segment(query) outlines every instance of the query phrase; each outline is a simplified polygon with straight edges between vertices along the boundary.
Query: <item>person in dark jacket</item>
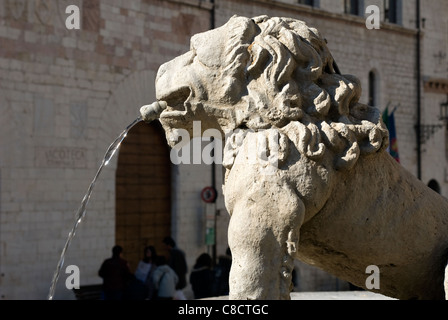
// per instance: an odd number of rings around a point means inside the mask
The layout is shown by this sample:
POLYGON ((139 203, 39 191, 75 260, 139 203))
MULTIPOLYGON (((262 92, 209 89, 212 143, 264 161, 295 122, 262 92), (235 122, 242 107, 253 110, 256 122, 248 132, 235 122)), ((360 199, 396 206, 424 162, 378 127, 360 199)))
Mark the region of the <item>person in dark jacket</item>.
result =
POLYGON ((124 259, 121 256, 123 250, 121 246, 115 245, 112 250, 112 257, 104 260, 97 274, 103 279, 103 292, 105 300, 122 300, 128 283, 133 277, 133 275, 130 270, 128 262, 124 259))
POLYGON ((213 286, 214 274, 212 268, 212 259, 210 255, 205 252, 198 257, 194 266, 190 274, 190 284, 191 284, 195 299, 200 299, 212 296, 212 290, 213 286))
POLYGON ((168 264, 176 273, 179 279, 178 284, 177 282, 176 290, 181 290, 185 288, 187 284, 186 279, 186 275, 188 270, 184 252, 177 247, 175 241, 170 237, 168 236, 164 238, 163 243, 167 246, 169 253, 168 264))
POLYGON ((218 256, 218 264, 215 266, 214 271, 215 276, 214 277, 213 296, 225 296, 229 294, 229 277, 232 261, 231 253, 230 248, 227 248, 225 255, 218 256))

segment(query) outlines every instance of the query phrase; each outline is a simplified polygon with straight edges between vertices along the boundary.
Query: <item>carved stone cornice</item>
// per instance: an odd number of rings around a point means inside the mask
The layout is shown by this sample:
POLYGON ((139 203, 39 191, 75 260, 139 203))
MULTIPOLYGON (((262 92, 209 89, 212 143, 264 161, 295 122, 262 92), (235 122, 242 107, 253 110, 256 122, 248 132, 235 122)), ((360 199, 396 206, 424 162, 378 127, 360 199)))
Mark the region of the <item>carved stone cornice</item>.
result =
POLYGON ((424 92, 428 92, 444 94, 448 94, 448 79, 436 78, 429 78, 424 80, 424 92))

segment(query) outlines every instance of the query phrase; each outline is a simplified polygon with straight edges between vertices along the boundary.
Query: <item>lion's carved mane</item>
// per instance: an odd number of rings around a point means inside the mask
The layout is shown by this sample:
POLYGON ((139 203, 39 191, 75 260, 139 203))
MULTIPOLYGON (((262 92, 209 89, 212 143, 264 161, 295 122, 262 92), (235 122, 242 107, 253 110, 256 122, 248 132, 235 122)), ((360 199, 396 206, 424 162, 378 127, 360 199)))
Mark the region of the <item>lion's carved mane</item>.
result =
POLYGON ((300 136, 299 152, 317 161, 328 147, 335 155, 335 169, 352 168, 361 154, 370 154, 388 146, 388 132, 382 121, 378 109, 358 103, 361 93, 361 87, 358 79, 350 75, 341 75, 335 71, 333 58, 324 40, 316 29, 307 27, 305 23, 294 19, 260 16, 251 20, 234 17, 228 22, 235 24, 230 29, 236 33, 229 36, 224 46, 225 51, 219 73, 232 79, 225 88, 221 103, 231 102, 235 110, 231 114, 234 118, 227 130, 246 128, 256 131, 261 129, 276 128, 288 135, 286 128, 293 128, 300 136))

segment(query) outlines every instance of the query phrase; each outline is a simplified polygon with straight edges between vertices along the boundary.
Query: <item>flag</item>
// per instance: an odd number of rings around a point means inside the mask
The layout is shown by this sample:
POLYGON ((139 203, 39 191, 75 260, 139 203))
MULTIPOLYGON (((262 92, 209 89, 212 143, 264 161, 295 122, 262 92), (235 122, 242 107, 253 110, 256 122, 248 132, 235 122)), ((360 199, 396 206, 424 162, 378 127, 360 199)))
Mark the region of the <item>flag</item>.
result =
POLYGON ((398 148, 397 138, 395 124, 395 119, 394 114, 396 109, 395 109, 389 114, 388 108, 387 106, 382 115, 383 121, 386 125, 389 131, 389 144, 388 151, 394 159, 398 162, 400 162, 398 148))
MULTIPOLYGON (((384 110, 382 115, 382 119, 387 128, 389 127, 389 118, 388 105, 385 110, 384 110)), ((389 144, 387 148, 387 152, 390 153, 390 141, 389 139, 389 144)), ((390 135, 389 136, 390 138, 390 135)))

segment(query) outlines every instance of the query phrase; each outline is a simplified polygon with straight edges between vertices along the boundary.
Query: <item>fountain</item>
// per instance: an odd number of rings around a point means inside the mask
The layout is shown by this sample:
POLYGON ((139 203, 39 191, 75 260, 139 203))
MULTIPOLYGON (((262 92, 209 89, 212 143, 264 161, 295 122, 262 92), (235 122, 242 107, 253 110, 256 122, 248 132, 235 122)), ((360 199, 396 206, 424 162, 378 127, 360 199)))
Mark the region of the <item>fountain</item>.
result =
POLYGON ((94 185, 102 169, 114 154, 130 128, 140 121, 152 121, 159 118, 171 147, 177 142, 179 128, 192 132, 194 121, 200 121, 202 132, 209 129, 219 130, 226 137, 223 166, 226 170, 223 190, 226 208, 231 216, 228 235, 233 260, 230 276, 230 299, 290 299, 291 281, 294 259, 299 259, 363 288, 399 299, 444 299, 448 256, 448 200, 435 193, 402 167, 387 153, 388 133, 378 109, 360 103, 361 89, 360 81, 354 76, 340 74, 324 39, 317 30, 296 19, 262 16, 251 18, 234 16, 222 27, 192 36, 190 51, 160 66, 156 80, 156 96, 159 101, 140 109, 141 114, 111 145, 78 210, 75 224, 69 235, 54 276, 48 299, 53 299, 55 284, 64 261, 65 253, 83 216, 94 185), (366 268, 371 266, 379 272, 381 286, 372 290, 366 283, 366 268), (254 156, 262 156, 258 161, 246 161, 254 156))

